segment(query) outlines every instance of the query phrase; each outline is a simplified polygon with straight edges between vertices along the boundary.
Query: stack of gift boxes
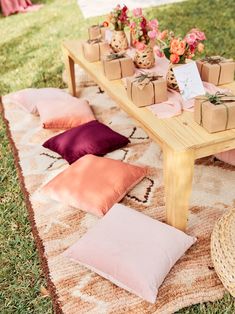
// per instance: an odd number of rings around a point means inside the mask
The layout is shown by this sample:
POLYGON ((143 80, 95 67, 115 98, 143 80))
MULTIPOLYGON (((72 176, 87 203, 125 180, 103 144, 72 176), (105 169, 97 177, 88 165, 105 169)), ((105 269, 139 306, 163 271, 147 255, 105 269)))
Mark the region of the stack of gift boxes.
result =
MULTIPOLYGON (((235 96, 228 93, 219 93, 213 94, 215 95, 207 94, 204 96, 196 97, 194 105, 194 115, 195 121, 208 131, 209 133, 213 133, 223 131, 230 129, 235 128, 235 96)), ((231 83, 234 79, 235 62, 231 59, 226 59, 222 57, 218 56, 213 56, 211 57, 207 57, 201 60, 196 61, 197 65, 202 81, 208 82, 213 84, 217 86, 220 85, 231 83)))
MULTIPOLYGON (((143 107, 164 102, 168 99, 167 92, 167 83, 165 77, 160 76, 156 73, 147 72, 143 72, 135 74, 135 65, 132 58, 125 52, 115 53, 106 38, 106 31, 111 32, 108 27, 101 25, 93 25, 88 29, 89 39, 83 43, 83 53, 88 62, 94 62, 101 61, 104 75, 108 80, 114 80, 126 78, 126 84, 127 94, 131 101, 138 107, 143 107)), ((228 94, 217 93, 213 95, 208 94, 195 98, 194 111, 194 120, 210 133, 222 131, 229 129, 235 128, 235 96, 228 94)), ((196 61, 197 67, 202 80, 213 84, 217 86, 229 83, 234 80, 235 63, 232 59, 228 59, 218 56, 212 56, 196 61)))
POLYGON ((94 62, 101 61, 104 75, 109 80, 114 80, 126 78, 127 95, 133 102, 136 106, 141 107, 152 105, 152 104, 164 102, 168 99, 167 94, 167 86, 165 78, 154 73, 143 73, 135 75, 135 65, 132 58, 125 52, 115 53, 106 39, 105 33, 108 29, 107 27, 103 27, 95 24, 88 29, 89 39, 83 43, 83 54, 86 60, 90 62, 94 62))

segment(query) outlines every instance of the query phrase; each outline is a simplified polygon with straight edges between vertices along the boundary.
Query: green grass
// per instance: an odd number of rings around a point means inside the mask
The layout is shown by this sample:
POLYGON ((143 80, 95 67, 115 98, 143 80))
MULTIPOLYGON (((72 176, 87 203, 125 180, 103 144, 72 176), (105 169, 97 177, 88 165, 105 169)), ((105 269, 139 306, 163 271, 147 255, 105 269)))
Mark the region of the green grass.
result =
MULTIPOLYGON (((6 18, 0 17, 0 94, 5 94, 9 92, 28 87, 40 87, 51 86, 60 88, 65 86, 61 79, 63 68, 61 49, 61 43, 64 39, 85 36, 88 25, 103 19, 96 18, 84 20, 76 4, 76 0, 44 0, 45 7, 37 13, 16 15, 6 18)), ((0 121, 0 234, 0 313, 43 313, 41 314, 52 313, 51 299, 40 295, 40 286, 46 286, 40 266, 29 223, 27 217, 27 213, 22 194, 20 190, 12 154, 10 150, 3 123, 0 121)), ((162 29, 170 27, 183 35, 188 29, 197 26, 206 32, 208 40, 206 44, 206 54, 223 54, 228 57, 235 57, 235 47, 234 42, 235 24, 234 20, 235 4, 234 0, 192 0, 146 11, 150 17, 156 16, 159 20, 162 29)), ((212 303, 197 305, 180 311, 180 313, 194 314, 199 313, 235 313, 235 301, 228 293, 222 300, 212 303)))

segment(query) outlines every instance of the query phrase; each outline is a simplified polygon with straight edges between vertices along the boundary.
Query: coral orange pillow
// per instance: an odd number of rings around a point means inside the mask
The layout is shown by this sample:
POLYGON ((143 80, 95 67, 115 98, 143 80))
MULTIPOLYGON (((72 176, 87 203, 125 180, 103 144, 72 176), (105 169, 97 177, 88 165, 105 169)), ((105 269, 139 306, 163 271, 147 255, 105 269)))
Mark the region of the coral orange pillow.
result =
POLYGON ((168 273, 177 261, 196 240, 195 238, 187 235, 181 231, 125 206, 120 204, 115 204, 110 210, 105 217, 99 220, 96 225, 92 228, 81 238, 67 250, 63 254, 87 267, 120 287, 129 291, 152 303, 156 301, 158 289, 168 273))
POLYGON ((32 113, 38 114, 39 113, 43 127, 46 128, 67 129, 78 126, 85 123, 95 119, 91 109, 87 101, 85 100, 74 97, 62 90, 55 88, 43 88, 41 89, 29 88, 4 96, 4 101, 12 101, 18 104, 28 111, 32 113))
POLYGON ((118 202, 138 183, 143 179, 147 172, 147 168, 136 166, 108 158, 95 156, 90 154, 84 156, 75 162, 44 186, 42 190, 45 194, 55 200, 93 214, 97 216, 103 216, 114 204, 118 202))

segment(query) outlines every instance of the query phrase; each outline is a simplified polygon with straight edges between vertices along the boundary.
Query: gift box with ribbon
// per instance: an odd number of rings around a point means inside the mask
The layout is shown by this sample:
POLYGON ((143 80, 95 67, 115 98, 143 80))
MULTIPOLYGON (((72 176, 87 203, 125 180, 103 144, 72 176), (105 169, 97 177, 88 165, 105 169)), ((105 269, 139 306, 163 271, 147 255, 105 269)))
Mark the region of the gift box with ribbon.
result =
POLYGON ((110 80, 120 79, 126 77, 135 75, 134 74, 134 69, 135 69, 133 61, 130 57, 125 55, 125 53, 112 53, 108 55, 107 55, 102 58, 103 71, 105 76, 110 80))
POLYGON ((194 117, 195 121, 208 131, 210 133, 222 131, 235 128, 235 95, 226 94, 220 93, 214 94, 207 94, 204 96, 199 96, 195 98, 194 109, 194 117))
POLYGON ((201 60, 196 61, 197 65, 202 81, 205 81, 211 83, 215 85, 220 85, 229 83, 233 81, 234 79, 235 63, 232 59, 228 59, 218 56, 210 56, 212 57, 207 57, 201 60))
POLYGON ((105 55, 106 54, 110 54, 110 53, 112 50, 110 46, 107 42, 103 41, 100 39, 96 39, 92 40, 89 40, 83 43, 83 53, 85 58, 90 62, 95 62, 101 60, 101 57, 105 55))
POLYGON ((105 33, 108 28, 108 27, 105 26, 101 24, 102 25, 93 25, 88 28, 88 32, 89 40, 100 39, 105 39, 105 33))
POLYGON ((141 107, 163 102, 168 99, 167 94, 167 85, 166 81, 163 77, 153 73, 143 72, 134 77, 127 78, 127 92, 128 96, 133 102, 136 106, 141 107))

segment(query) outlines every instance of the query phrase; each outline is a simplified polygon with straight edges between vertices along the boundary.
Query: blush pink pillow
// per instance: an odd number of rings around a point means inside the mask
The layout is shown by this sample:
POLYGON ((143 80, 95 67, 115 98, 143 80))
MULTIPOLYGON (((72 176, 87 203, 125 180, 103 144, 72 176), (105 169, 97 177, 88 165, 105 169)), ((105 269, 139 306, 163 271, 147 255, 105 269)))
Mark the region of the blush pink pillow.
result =
POLYGON ((143 179, 147 172, 146 168, 133 165, 103 157, 98 157, 90 154, 84 156, 75 162, 49 182, 41 189, 45 194, 55 200, 93 214, 97 216, 103 216, 113 205, 121 200, 126 194, 130 190, 143 179))
POLYGON ((37 97, 38 90, 34 88, 27 88, 29 89, 25 89, 3 96, 3 99, 4 103, 9 102, 15 103, 27 111, 34 114, 38 114, 38 111, 35 102, 38 96, 37 97))
POLYGON ((215 157, 220 160, 231 165, 235 166, 235 149, 234 149, 227 151, 216 154, 215 157))
POLYGON ((141 213, 120 204, 115 204, 105 216, 91 229, 71 247, 62 254, 80 263, 122 288, 133 293, 151 303, 155 303, 158 289, 171 269, 177 261, 196 240, 195 238, 187 235, 181 231, 151 218, 141 213))
POLYGON ((62 90, 55 88, 45 88, 39 89, 29 88, 4 96, 4 101, 11 101, 16 103, 31 113, 38 114, 40 115, 41 121, 44 128, 68 129, 74 127, 75 127, 95 119, 91 109, 87 101, 85 100, 74 97, 62 90))

